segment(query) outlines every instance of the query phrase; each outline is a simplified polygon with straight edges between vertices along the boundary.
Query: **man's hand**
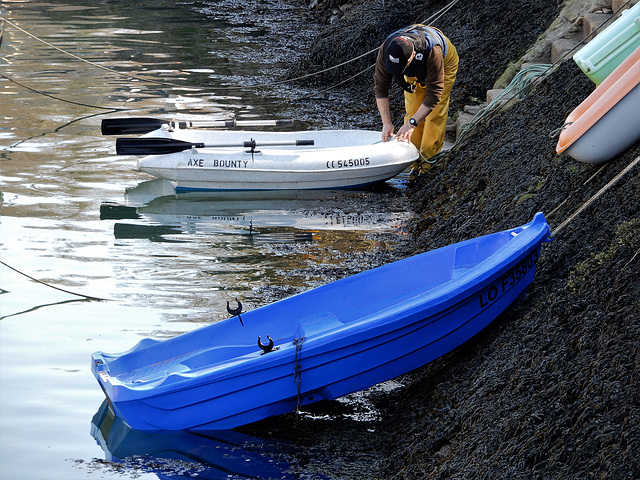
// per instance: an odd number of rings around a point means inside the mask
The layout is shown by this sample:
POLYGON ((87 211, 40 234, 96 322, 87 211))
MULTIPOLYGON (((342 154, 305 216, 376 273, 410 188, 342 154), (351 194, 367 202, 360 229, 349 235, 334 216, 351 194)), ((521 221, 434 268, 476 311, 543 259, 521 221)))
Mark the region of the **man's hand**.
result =
POLYGON ((396 135, 396 139, 399 141, 410 142, 410 140, 414 130, 414 128, 411 124, 407 123, 400 128, 400 129, 396 135))
POLYGON ((383 125, 382 134, 382 139, 385 143, 388 141, 390 136, 393 135, 394 128, 390 113, 389 100, 388 98, 376 98, 377 105, 382 121, 383 125))
POLYGON ((389 139, 389 137, 393 135, 394 131, 394 127, 392 123, 383 123, 382 136, 382 138, 383 142, 387 142, 389 139))

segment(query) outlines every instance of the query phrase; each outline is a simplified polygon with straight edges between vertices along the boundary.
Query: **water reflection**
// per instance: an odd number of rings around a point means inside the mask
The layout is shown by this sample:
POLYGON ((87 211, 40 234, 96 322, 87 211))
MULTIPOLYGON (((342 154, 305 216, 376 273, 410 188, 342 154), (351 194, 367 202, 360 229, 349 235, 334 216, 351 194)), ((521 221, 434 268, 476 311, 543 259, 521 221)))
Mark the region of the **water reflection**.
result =
MULTIPOLYGON (((294 118, 297 128, 352 128, 351 107, 329 96, 301 104, 299 99, 318 89, 292 84, 261 90, 254 86, 281 79, 315 35, 299 35, 299 31, 319 31, 308 10, 288 1, 251 2, 234 0, 203 0, 199 2, 83 0, 46 1, 0 1, 0 14, 22 30, 6 23, 0 57, 0 257, 27 274, 70 291, 113 299, 109 302, 87 302, 36 283, 3 266, 0 270, 0 425, 0 477, 57 480, 88 478, 147 478, 176 473, 172 470, 83 471, 69 466, 103 455, 85 428, 103 394, 88 371, 88 359, 94 350, 118 351, 134 345, 140 336, 165 338, 226 317, 226 301, 239 297, 248 308, 255 308, 277 295, 291 294, 326 281, 314 268, 327 265, 339 273, 345 257, 376 248, 367 231, 393 230, 405 214, 389 197, 389 204, 379 201, 369 192, 348 193, 343 199, 282 199, 279 206, 271 199, 209 199, 175 196, 174 190, 141 181, 151 178, 135 170, 135 160, 114 155, 113 138, 100 136, 101 115, 125 109, 127 114, 196 120, 294 118), (102 204, 130 207, 130 217, 99 219, 102 204), (149 236, 127 234, 127 225, 161 227, 149 236), (88 64, 40 41, 33 36, 98 65, 88 64)), ((342 449, 344 458, 353 457, 353 445, 367 445, 371 434, 366 428, 342 449)), ((325 466, 334 463, 337 442, 355 429, 351 426, 326 445, 325 466)), ((317 446, 310 441, 304 455, 316 459, 317 446)), ((376 461, 362 454, 363 465, 376 461)))
POLYGON ((374 210, 362 201, 372 192, 362 191, 304 191, 242 192, 193 192, 176 194, 168 183, 162 180, 147 181, 126 192, 126 204, 103 203, 100 208, 100 218, 104 220, 129 220, 113 224, 115 238, 145 238, 155 241, 179 241, 175 235, 209 235, 222 234, 235 236, 240 242, 254 244, 304 242, 318 240, 320 230, 361 231, 389 230, 394 225, 400 225, 406 218, 406 213, 393 207, 391 197, 380 196, 382 203, 374 210))
MULTIPOLYGON (((32 312, 47 307, 72 303, 82 302, 86 302, 90 300, 83 298, 75 299, 41 304, 16 312, 0 316, 0 320, 32 312)), ((5 294, 9 293, 8 291, 0 289, 0 294, 5 294)))
POLYGON ((224 479, 288 479, 299 478, 290 473, 291 465, 286 461, 285 457, 292 447, 284 442, 269 441, 254 437, 235 431, 220 431, 192 433, 183 431, 144 432, 132 429, 119 418, 114 415, 106 400, 93 417, 91 427, 91 434, 104 451, 106 460, 120 464, 126 469, 136 470, 155 474, 162 479, 187 478, 224 479))

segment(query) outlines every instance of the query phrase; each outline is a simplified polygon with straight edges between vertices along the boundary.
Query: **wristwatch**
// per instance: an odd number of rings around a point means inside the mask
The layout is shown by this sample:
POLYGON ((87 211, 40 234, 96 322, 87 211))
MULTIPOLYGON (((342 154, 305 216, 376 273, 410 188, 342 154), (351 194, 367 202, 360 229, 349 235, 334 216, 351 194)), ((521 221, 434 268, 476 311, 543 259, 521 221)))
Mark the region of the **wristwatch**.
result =
POLYGON ((414 118, 410 118, 408 123, 414 127, 417 127, 418 123, 414 118))

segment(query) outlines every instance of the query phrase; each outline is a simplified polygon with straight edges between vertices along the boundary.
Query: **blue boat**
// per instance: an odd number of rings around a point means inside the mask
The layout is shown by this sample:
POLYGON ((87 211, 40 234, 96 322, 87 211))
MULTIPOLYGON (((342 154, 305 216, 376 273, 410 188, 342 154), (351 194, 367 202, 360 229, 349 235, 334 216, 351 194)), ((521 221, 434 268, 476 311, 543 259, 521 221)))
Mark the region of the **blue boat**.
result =
POLYGON ((542 243, 549 240, 549 227, 542 213, 537 213, 531 222, 521 226, 454 244, 360 273, 245 313, 236 308, 234 317, 163 341, 144 339, 129 351, 119 354, 95 353, 92 358, 92 370, 117 415, 133 428, 139 430, 213 430, 230 429, 269 417, 295 411, 305 404, 337 398, 393 378, 429 363, 473 337, 522 296, 533 279, 542 243))

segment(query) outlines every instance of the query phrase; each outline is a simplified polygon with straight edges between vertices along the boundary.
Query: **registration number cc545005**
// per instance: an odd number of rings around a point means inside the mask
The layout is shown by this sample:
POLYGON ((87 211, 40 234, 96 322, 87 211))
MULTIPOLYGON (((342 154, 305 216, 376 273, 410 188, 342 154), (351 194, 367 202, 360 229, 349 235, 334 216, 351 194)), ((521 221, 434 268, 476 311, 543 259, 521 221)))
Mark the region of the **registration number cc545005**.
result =
POLYGON ((363 158, 355 158, 343 160, 330 160, 326 162, 326 167, 329 169, 336 169, 367 166, 370 165, 370 160, 368 156, 363 158))

